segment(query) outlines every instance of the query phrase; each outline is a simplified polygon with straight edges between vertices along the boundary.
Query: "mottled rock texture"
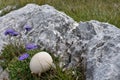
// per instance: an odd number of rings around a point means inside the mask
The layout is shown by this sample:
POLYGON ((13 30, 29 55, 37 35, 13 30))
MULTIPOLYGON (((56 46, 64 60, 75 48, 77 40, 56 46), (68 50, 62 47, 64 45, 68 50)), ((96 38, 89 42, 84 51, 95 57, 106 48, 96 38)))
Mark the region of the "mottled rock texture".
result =
POLYGON ((48 5, 39 6, 35 4, 29 4, 24 7, 20 9, 11 12, 1 17, 0 18, 0 50, 2 49, 3 45, 3 44, 7 44, 9 42, 9 38, 6 36, 4 36, 4 31, 9 28, 12 28, 19 32, 22 36, 18 36, 17 38, 21 38, 22 43, 28 43, 30 42, 38 44, 41 49, 41 50, 45 50, 50 52, 54 54, 55 56, 59 56, 60 58, 60 66, 68 68, 73 67, 80 66, 81 64, 81 60, 83 57, 83 63, 86 67, 86 80, 120 80, 120 34, 120 30, 114 26, 107 23, 100 22, 92 20, 91 21, 83 22, 78 23, 64 13, 59 11, 48 5), (25 32, 24 27, 26 25, 31 26, 32 30, 28 32, 25 32))
POLYGON ((106 23, 103 23, 95 21, 91 21, 87 23, 82 23, 84 24, 88 24, 88 26, 86 26, 86 29, 89 29, 90 33, 88 35, 86 32, 89 30, 85 30, 85 35, 86 34, 90 37, 91 35, 91 39, 88 41, 87 46, 88 47, 87 54, 86 59, 87 57, 87 80, 120 80, 120 30, 114 26, 111 25, 106 23))

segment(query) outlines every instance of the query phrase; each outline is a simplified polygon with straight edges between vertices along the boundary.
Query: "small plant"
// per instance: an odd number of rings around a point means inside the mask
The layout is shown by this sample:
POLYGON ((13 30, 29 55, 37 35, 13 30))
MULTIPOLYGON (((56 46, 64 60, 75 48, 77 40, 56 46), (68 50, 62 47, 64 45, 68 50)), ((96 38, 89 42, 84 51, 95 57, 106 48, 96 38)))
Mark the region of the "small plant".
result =
MULTIPOLYGON (((19 40, 17 40, 11 41, 11 37, 16 37, 20 35, 20 33, 15 30, 10 28, 11 29, 7 29, 4 34, 5 36, 9 37, 10 42, 7 46, 6 44, 3 49, 0 57, 3 61, 1 62, 0 63, 1 66, 8 71, 10 76, 9 75, 10 80, 78 80, 84 80, 80 78, 78 79, 77 79, 79 75, 80 76, 81 76, 80 74, 74 75, 73 76, 73 72, 72 70, 68 70, 63 72, 62 70, 63 69, 59 67, 59 58, 55 57, 54 56, 51 52, 50 55, 51 55, 56 66, 56 69, 51 68, 50 70, 41 74, 41 76, 36 75, 31 73, 29 66, 30 61, 33 56, 34 55, 39 52, 40 52, 42 51, 38 48, 37 44, 31 43, 24 44, 19 40), (18 41, 20 42, 17 42, 18 41)), ((26 30, 25 34, 26 34, 33 28, 27 25, 26 24, 23 28, 26 30)), ((22 38, 20 37, 18 38, 14 38, 17 39, 22 38)))
POLYGON ((27 80, 32 79, 33 80, 37 78, 37 77, 32 75, 30 70, 29 67, 29 63, 31 59, 31 57, 37 52, 41 50, 36 49, 38 50, 26 51, 29 53, 25 53, 17 57, 14 57, 10 62, 10 64, 9 62, 7 69, 8 67, 8 71, 10 74, 10 80, 19 80, 19 79, 23 80, 27 80))
MULTIPOLYGON (((7 61, 7 63, 4 62, 1 62, 5 64, 1 66, 4 66, 4 69, 6 69, 9 73, 10 75, 9 78, 10 78, 10 80, 76 80, 77 77, 80 76, 78 80, 84 80, 84 79, 80 79, 81 76, 81 74, 73 75, 73 71, 72 70, 63 71, 62 68, 59 67, 59 58, 54 57, 51 53, 53 60, 56 66, 56 69, 53 69, 55 67, 44 73, 42 73, 40 77, 37 75, 31 73, 30 68, 29 68, 29 64, 32 57, 36 53, 37 53, 41 51, 40 49, 34 49, 34 50, 26 50, 26 53, 22 53, 22 54, 20 54, 19 56, 14 56, 14 57, 12 57, 12 59, 8 60, 11 57, 8 55, 7 56, 9 56, 8 58, 4 58, 5 61, 7 61), (4 66, 4 65, 7 65, 7 66, 4 66)), ((11 50, 9 49, 9 46, 5 46, 8 47, 8 50, 11 50)), ((2 54, 7 54, 7 53, 2 53, 2 54)), ((77 71, 78 73, 81 73, 81 72, 77 71)), ((4 50, 3 51, 4 52, 4 50)))

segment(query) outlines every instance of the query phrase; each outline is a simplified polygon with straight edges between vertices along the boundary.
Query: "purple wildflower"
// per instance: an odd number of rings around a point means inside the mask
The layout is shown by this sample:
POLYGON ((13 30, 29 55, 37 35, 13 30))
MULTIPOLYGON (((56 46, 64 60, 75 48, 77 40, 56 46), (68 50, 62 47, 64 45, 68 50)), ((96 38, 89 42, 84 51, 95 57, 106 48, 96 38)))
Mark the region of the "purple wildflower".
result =
POLYGON ((14 29, 7 29, 4 34, 6 35, 17 36, 18 35, 18 31, 17 33, 14 29))
POLYGON ((8 35, 14 32, 16 30, 12 29, 7 29, 4 34, 7 35, 8 35))
POLYGON ((10 35, 15 36, 16 36, 20 33, 17 32, 14 32, 10 35))
POLYGON ((19 58, 20 61, 22 61, 30 56, 28 55, 30 54, 24 53, 26 54, 21 55, 19 58))
POLYGON ((32 50, 37 48, 39 47, 35 44, 31 43, 30 44, 26 44, 25 48, 28 50, 32 50))
POLYGON ((31 27, 32 26, 26 25, 25 24, 24 29, 26 29, 26 31, 29 31, 33 28, 31 27))

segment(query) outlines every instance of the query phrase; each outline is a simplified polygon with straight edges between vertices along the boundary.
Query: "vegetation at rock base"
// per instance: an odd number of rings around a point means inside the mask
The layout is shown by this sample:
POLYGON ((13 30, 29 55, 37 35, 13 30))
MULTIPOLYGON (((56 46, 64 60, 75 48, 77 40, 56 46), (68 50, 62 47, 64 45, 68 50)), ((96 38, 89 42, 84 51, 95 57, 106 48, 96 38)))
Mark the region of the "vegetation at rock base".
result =
POLYGON ((8 5, 16 5, 18 9, 19 8, 27 4, 28 3, 34 3, 42 5, 44 4, 48 4, 55 7, 57 9, 64 12, 68 15, 72 17, 75 20, 79 22, 80 21, 96 20, 98 20, 104 22, 109 22, 109 23, 114 25, 118 27, 120 27, 120 17, 119 19, 120 13, 120 0, 0 0, 0 9, 1 9, 7 6, 8 5))
MULTIPOLYGON (((56 69, 51 68, 49 71, 45 72, 40 76, 36 75, 31 73, 29 65, 30 65, 30 61, 31 59, 36 53, 41 52, 41 51, 38 45, 34 43, 30 42, 28 43, 24 43, 24 41, 20 38, 22 38, 22 34, 19 32, 11 28, 4 30, 4 36, 8 38, 9 42, 9 44, 3 46, 3 49, 1 50, 0 57, 0 67, 1 65, 4 69, 5 71, 6 69, 9 74, 9 76, 10 80, 84 80, 85 78, 84 72, 84 68, 81 66, 75 67, 77 68, 72 68, 68 70, 68 69, 64 71, 63 72, 63 68, 60 68, 59 65, 59 57, 55 57, 51 52, 50 56, 51 55, 56 66, 56 69)), ((30 26, 26 25, 23 27, 26 32, 28 32, 33 29, 30 26)), ((29 37, 25 38, 28 40, 29 40, 29 37)), ((44 51, 49 52, 49 51, 44 50, 44 51)))
POLYGON ((53 58, 53 60, 56 66, 56 69, 51 69, 48 71, 44 73, 41 73, 43 74, 39 77, 38 75, 32 74, 31 73, 29 66, 30 59, 31 59, 34 54, 41 51, 42 50, 37 49, 33 50, 24 50, 26 49, 22 46, 16 46, 12 44, 8 44, 10 45, 5 45, 4 49, 2 51, 1 60, 2 60, 4 61, 0 62, 0 65, 9 72, 10 76, 9 75, 10 79, 11 80, 84 80, 84 75, 81 73, 83 72, 82 69, 78 68, 77 67, 76 73, 75 71, 73 75, 73 71, 75 70, 71 70, 63 71, 61 67, 60 69, 58 62, 59 64, 59 59, 56 57, 55 57, 51 54, 53 58), (29 53, 30 56, 27 58, 21 61, 20 59, 19 61, 19 56, 23 54, 19 54, 24 52, 29 53), (21 49, 18 49, 19 48, 21 49))

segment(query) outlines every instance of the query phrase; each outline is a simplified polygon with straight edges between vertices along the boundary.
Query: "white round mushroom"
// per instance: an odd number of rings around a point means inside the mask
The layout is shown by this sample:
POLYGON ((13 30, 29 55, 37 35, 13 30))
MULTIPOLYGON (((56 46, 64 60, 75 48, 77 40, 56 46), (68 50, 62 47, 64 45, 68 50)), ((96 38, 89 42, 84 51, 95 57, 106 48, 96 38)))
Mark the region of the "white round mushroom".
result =
POLYGON ((30 69, 32 73, 39 74, 39 77, 43 71, 44 72, 48 70, 52 67, 55 67, 54 63, 53 65, 53 60, 51 56, 50 57, 49 53, 45 52, 38 52, 40 53, 36 53, 32 58, 30 62, 30 69))

